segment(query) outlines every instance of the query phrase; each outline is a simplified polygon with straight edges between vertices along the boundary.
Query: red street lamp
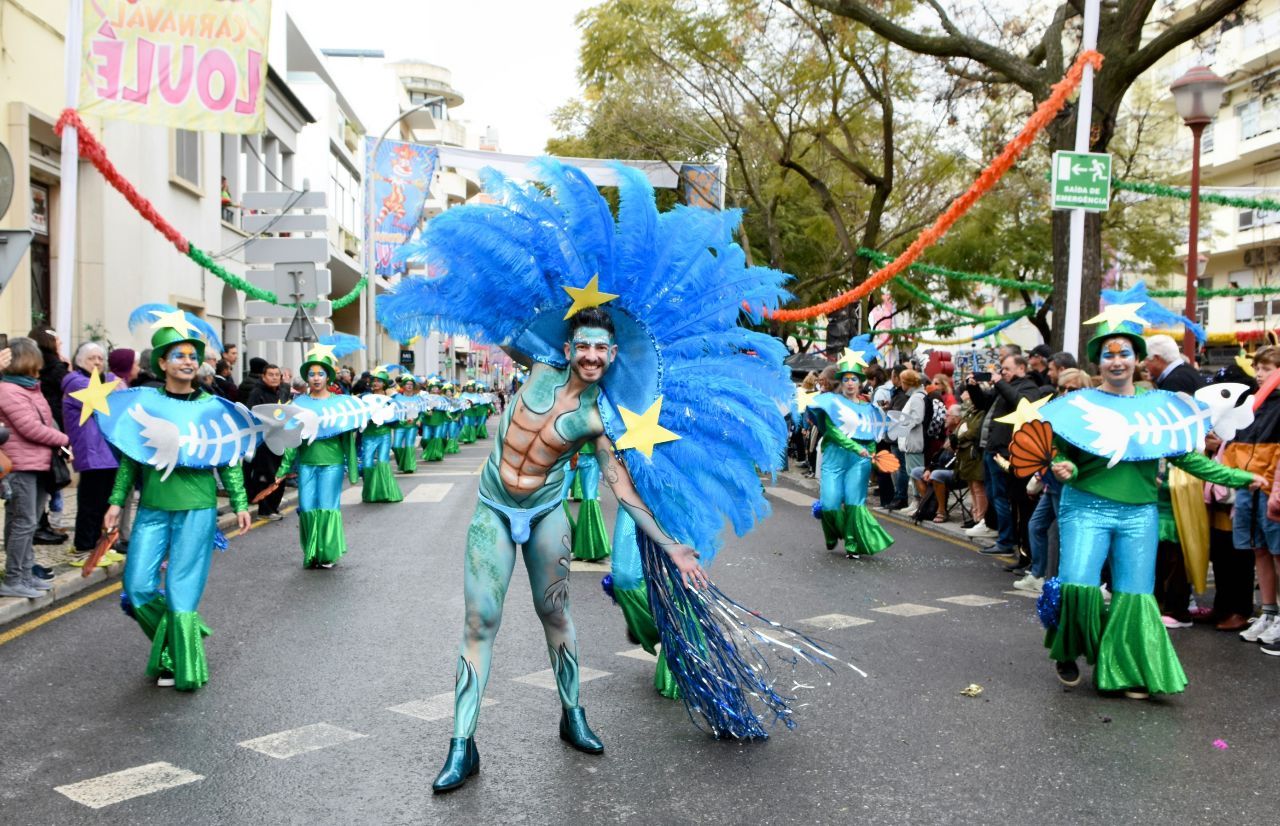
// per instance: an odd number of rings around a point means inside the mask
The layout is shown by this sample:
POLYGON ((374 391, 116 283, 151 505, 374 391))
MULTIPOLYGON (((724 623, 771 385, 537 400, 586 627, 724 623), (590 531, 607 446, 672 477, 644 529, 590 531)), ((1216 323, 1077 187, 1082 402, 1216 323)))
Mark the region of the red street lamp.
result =
MULTIPOLYGON (((1201 137, 1204 129, 1213 119, 1221 105, 1226 81, 1204 66, 1197 66, 1189 70, 1170 86, 1176 109, 1193 134, 1193 143, 1190 200, 1190 231, 1188 243, 1185 316, 1194 320, 1196 315, 1197 265, 1199 261, 1198 242, 1201 137)), ((1183 350, 1189 361, 1195 357, 1195 338, 1189 329, 1184 335, 1183 350)))

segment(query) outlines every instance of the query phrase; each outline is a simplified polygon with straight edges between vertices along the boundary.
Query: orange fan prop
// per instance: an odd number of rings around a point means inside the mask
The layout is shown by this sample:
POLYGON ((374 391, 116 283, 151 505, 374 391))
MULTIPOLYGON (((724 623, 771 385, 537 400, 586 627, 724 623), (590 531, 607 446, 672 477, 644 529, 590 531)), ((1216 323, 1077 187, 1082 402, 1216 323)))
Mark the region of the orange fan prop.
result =
POLYGON ((97 566, 107 552, 117 540, 119 537, 119 530, 115 529, 103 535, 101 539, 87 558, 82 568, 82 577, 88 577, 97 566))
POLYGON ((1015 434, 1010 445, 1010 467, 1015 476, 1025 478, 1048 469, 1054 459, 1053 436, 1052 426, 1046 421, 1038 420, 1024 423, 1015 434))
POLYGON ((289 474, 276 480, 269 486, 256 495, 251 501, 251 504, 258 504, 279 489, 286 479, 293 478, 297 474, 289 474))
POLYGON ((893 474, 897 472, 901 466, 899 459, 887 450, 883 450, 874 455, 873 461, 874 465, 880 472, 893 474))

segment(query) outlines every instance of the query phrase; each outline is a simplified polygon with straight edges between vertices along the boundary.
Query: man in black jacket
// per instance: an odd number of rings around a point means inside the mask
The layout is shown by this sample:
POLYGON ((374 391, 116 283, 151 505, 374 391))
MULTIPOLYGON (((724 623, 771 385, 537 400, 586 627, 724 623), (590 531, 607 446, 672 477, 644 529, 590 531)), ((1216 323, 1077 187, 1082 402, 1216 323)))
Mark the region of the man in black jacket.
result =
POLYGON ((259 357, 249 359, 249 372, 245 375, 237 389, 237 399, 247 404, 254 391, 262 382, 263 373, 268 365, 267 360, 259 357))
POLYGON ((1148 354, 1144 363, 1158 389, 1174 392, 1183 392, 1192 395, 1207 384, 1204 377, 1191 365, 1186 362, 1173 338, 1166 335, 1155 335, 1146 339, 1148 354))
POLYGON ((989 500, 995 507, 999 534, 995 544, 982 550, 984 554, 1017 556, 1017 560, 1009 569, 1016 570, 1029 564, 1029 525, 1032 509, 1030 499, 1026 491, 1026 480, 1015 477, 997 461, 997 457, 1008 458, 1014 425, 999 420, 1016 410, 1020 400, 1035 401, 1050 394, 1049 388, 1039 386, 1027 374, 1029 361, 1022 355, 1008 355, 1001 362, 1000 377, 988 391, 970 376, 968 386, 971 400, 978 409, 987 411, 985 423, 984 466, 989 500))
MULTIPOLYGON (((257 405, 265 405, 288 402, 293 398, 289 386, 282 381, 282 374, 278 365, 266 364, 264 359, 252 359, 251 363, 261 360, 264 364, 260 380, 249 394, 245 403, 250 409, 257 405)), ((273 483, 282 458, 269 450, 259 448, 251 461, 243 463, 244 479, 246 490, 251 500, 273 483)), ((284 493, 283 485, 259 502, 257 517, 275 521, 282 519, 278 509, 284 493)))

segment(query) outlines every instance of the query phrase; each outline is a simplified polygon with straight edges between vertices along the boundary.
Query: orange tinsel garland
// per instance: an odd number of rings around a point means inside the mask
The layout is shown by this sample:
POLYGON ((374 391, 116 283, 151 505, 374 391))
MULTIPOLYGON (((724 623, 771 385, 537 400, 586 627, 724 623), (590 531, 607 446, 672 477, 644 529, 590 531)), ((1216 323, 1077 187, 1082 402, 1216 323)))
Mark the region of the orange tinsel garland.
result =
POLYGON ((992 188, 1026 150, 1037 136, 1056 116, 1066 103, 1069 96, 1080 84, 1085 66, 1090 63, 1097 70, 1102 65, 1103 57, 1097 50, 1081 53, 1064 78, 1052 87, 1051 94, 1036 110, 1020 132, 991 163, 961 196, 954 200, 934 224, 919 235, 906 251, 854 289, 812 307, 765 312, 766 317, 783 322, 807 320, 832 313, 864 297, 904 271, 929 247, 938 242, 954 223, 970 209, 976 201, 992 188))

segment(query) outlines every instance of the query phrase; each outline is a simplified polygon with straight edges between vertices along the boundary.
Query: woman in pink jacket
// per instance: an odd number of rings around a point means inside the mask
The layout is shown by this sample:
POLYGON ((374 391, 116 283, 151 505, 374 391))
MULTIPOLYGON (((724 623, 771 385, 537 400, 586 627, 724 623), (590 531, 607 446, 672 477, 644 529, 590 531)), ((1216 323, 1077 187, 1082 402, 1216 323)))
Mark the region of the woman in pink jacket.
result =
POLYGON ((5 510, 4 540, 6 551, 5 577, 0 587, 0 596, 37 598, 51 586, 31 575, 34 562, 33 536, 50 494, 51 450, 69 445, 69 438, 57 428, 52 412, 40 388, 39 375, 45 361, 36 343, 31 338, 19 337, 10 341, 12 360, 0 377, 0 420, 11 433, 3 449, 13 463, 13 471, 7 478, 10 494, 5 510))

